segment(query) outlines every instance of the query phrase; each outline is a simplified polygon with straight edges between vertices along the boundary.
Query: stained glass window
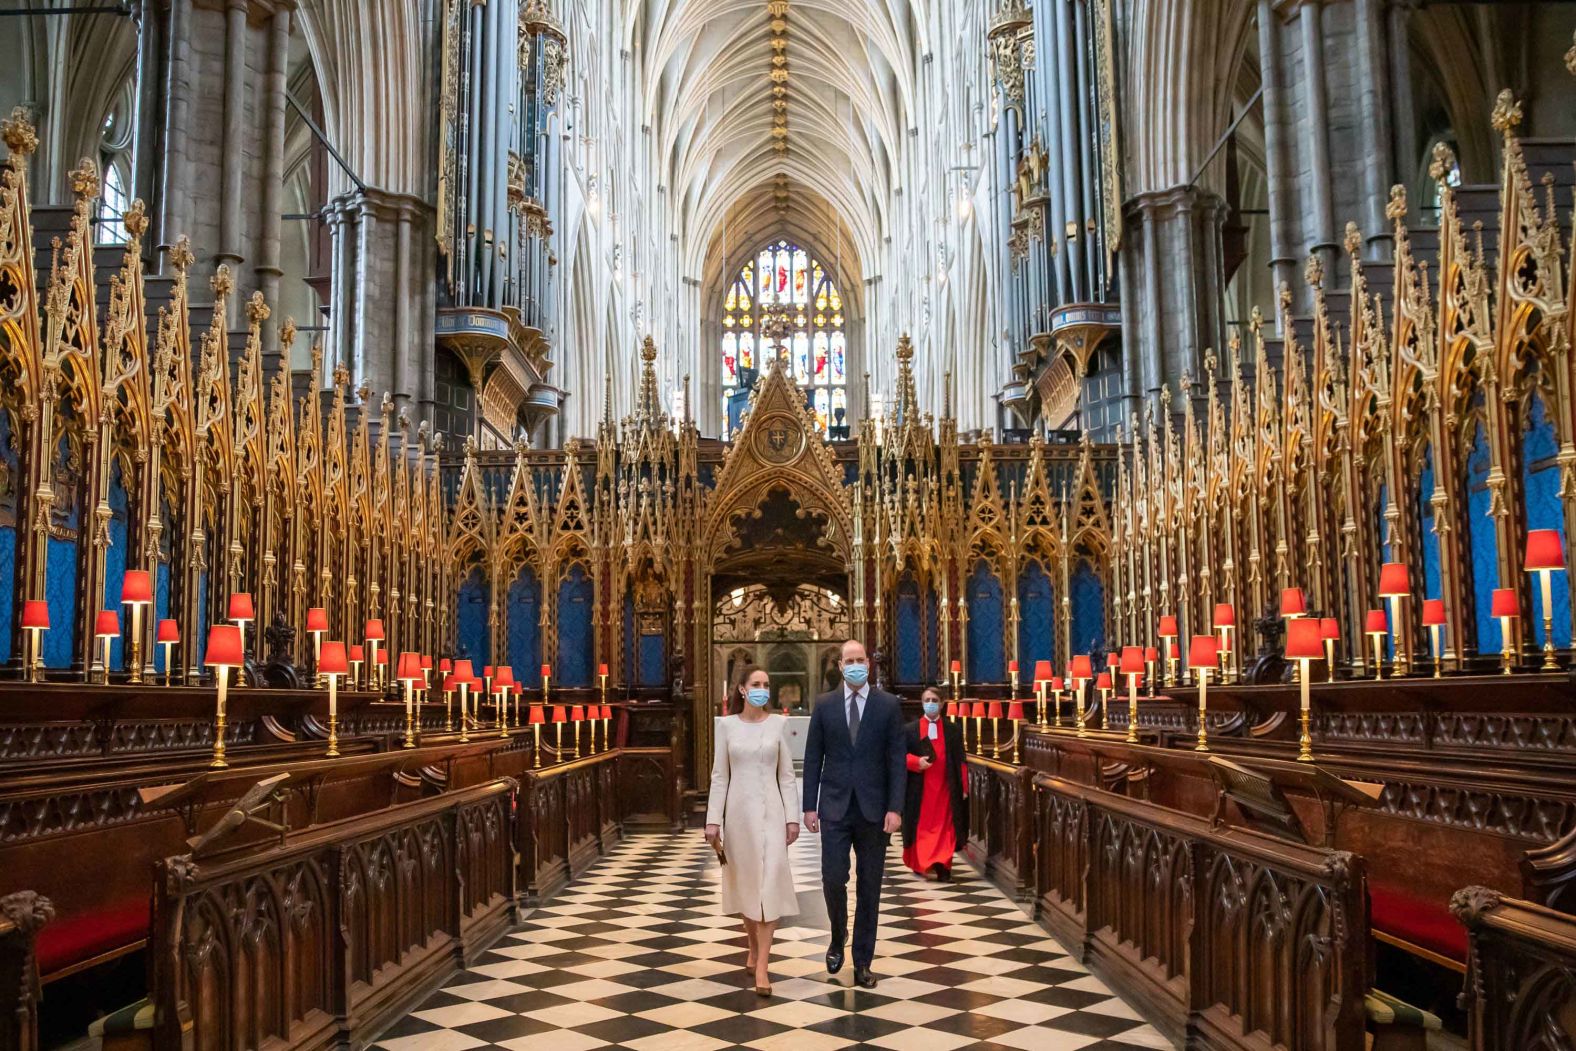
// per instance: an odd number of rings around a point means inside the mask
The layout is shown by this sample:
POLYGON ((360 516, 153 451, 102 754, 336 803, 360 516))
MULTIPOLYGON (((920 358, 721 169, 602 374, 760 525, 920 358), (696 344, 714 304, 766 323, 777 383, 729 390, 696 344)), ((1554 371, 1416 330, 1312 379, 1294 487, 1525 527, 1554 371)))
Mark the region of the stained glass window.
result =
POLYGON ((782 329, 781 349, 788 377, 802 388, 823 435, 832 427, 846 422, 848 362, 843 299, 828 270, 807 251, 786 241, 779 241, 764 248, 738 271, 725 296, 721 343, 724 416, 729 399, 748 378, 741 370, 765 370, 777 341, 765 333, 782 329))

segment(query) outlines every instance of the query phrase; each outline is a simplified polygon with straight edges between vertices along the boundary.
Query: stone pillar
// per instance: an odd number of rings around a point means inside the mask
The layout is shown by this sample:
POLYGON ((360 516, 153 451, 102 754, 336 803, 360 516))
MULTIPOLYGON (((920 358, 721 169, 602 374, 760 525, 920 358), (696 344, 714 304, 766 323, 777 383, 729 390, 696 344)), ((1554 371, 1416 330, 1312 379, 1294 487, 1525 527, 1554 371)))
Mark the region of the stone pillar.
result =
POLYGON ((1292 195, 1288 189, 1289 163, 1281 48, 1282 25, 1273 0, 1258 0, 1258 28, 1262 78, 1266 155, 1266 176, 1274 285, 1289 284, 1295 289, 1302 285, 1296 280, 1297 266, 1291 224, 1292 195))
MULTIPOLYGON (((1393 128, 1398 181, 1409 183, 1415 173, 1414 169, 1421 161, 1411 79, 1409 35, 1412 13, 1417 0, 1391 0, 1389 16, 1390 83, 1393 89, 1392 103, 1394 115, 1393 128)), ((1410 213, 1415 216, 1418 208, 1417 194, 1409 194, 1410 213)))
POLYGON ((1357 102, 1361 117, 1361 130, 1364 155, 1362 189, 1364 196, 1363 220, 1368 259, 1385 260, 1391 255, 1393 236, 1385 211, 1389 190, 1395 181, 1391 154, 1390 99, 1387 64, 1384 45, 1385 27, 1381 0, 1357 0, 1355 10, 1357 50, 1355 63, 1357 102))
MULTIPOLYGON (((268 38, 268 64, 263 101, 265 112, 264 165, 260 207, 260 236, 256 270, 259 286, 267 302, 277 308, 282 273, 281 254, 284 149, 285 145, 285 99, 291 13, 288 8, 281 8, 269 19, 268 38)), ((278 350, 278 329, 283 320, 276 309, 264 326, 264 350, 271 353, 278 350)))
POLYGON ((1309 166, 1312 241, 1311 250, 1320 255, 1327 273, 1333 273, 1337 245, 1334 212, 1329 130, 1329 101, 1323 42, 1323 8, 1321 0, 1304 0, 1299 16, 1303 79, 1303 104, 1302 109, 1304 150, 1309 166))
MULTIPOLYGON (((242 241, 242 196, 247 144, 252 137, 245 123, 247 40, 247 0, 228 0, 225 15, 222 130, 221 189, 219 204, 220 223, 216 257, 220 263, 229 263, 234 271, 244 259, 246 254, 242 241)), ((232 305, 244 302, 243 297, 237 296, 231 298, 232 305)))

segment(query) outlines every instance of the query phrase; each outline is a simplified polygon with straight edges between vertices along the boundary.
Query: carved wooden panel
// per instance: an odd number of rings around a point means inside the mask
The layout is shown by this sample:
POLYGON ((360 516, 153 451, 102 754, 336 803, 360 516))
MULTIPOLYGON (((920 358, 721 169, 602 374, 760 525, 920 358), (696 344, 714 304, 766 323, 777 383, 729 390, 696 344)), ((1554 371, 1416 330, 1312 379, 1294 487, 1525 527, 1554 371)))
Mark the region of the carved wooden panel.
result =
POLYGON ((0 1051, 37 1051, 39 1045, 38 1028, 39 978, 34 954, 37 931, 53 918, 54 910, 50 900, 32 891, 21 891, 0 897, 0 1051))
POLYGON ((1460 998, 1467 1009, 1473 1051, 1563 1051, 1576 1045, 1576 918, 1475 885, 1459 891, 1451 902, 1451 910, 1470 932, 1470 956, 1466 987, 1460 998))

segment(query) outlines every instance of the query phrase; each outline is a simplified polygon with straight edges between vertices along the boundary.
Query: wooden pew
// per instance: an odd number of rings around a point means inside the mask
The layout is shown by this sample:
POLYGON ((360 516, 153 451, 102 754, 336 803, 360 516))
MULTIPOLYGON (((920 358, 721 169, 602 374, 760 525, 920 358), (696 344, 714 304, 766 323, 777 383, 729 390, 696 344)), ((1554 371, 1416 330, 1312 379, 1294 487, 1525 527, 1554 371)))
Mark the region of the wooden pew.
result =
POLYGON ((1471 1045, 1474 1051, 1539 1051, 1576 1046, 1576 917, 1507 896, 1479 885, 1460 889, 1451 901, 1451 912, 1466 926, 1470 936, 1470 963, 1462 998, 1468 1011, 1471 1045))
POLYGON ((1035 773, 1027 767, 971 754, 967 757, 969 836, 963 850, 966 857, 1005 893, 1016 899, 1030 899, 1034 893, 1034 821, 1032 815, 1032 780, 1035 773))
POLYGON ((239 848, 209 859, 180 854, 161 861, 156 872, 153 965, 154 1047, 189 1051, 218 1051, 240 1046, 303 1049, 361 1046, 453 971, 473 959, 508 927, 514 914, 514 869, 510 814, 516 783, 502 779, 310 828, 263 850, 239 848))
POLYGON ((517 823, 520 864, 520 886, 523 904, 533 906, 546 902, 573 877, 586 870, 618 841, 622 834, 619 785, 621 753, 615 750, 548 767, 522 771, 517 823))
MULTIPOLYGON (((1287 1047, 1296 1051, 1358 1051, 1363 1048, 1369 950, 1364 865, 1359 856, 1234 824, 1224 806, 1211 816, 1201 816, 1101 787, 1109 757, 1087 751, 1088 779, 1038 773, 1033 780, 1038 833, 1037 900, 1041 919, 1058 938, 1173 1039, 1215 1048, 1287 1047)), ((1179 757, 1179 765, 1205 766, 1204 758, 1179 757)))
POLYGON ((0 898, 0 1051, 34 1051, 38 1050, 38 1007, 40 988, 35 950, 35 939, 39 929, 52 919, 54 912, 51 902, 33 891, 19 891, 0 898))

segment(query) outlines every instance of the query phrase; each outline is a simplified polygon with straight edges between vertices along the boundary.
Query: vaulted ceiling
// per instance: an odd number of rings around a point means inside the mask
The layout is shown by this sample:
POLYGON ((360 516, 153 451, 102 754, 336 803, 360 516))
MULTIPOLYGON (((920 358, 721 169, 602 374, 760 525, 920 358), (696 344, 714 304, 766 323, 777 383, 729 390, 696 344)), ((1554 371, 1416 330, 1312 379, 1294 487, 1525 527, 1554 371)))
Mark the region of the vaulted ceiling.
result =
POLYGON ((703 274, 703 287, 717 287, 724 254, 737 261, 767 237, 783 234, 799 240, 833 266, 840 257, 842 285, 855 295, 862 268, 889 232, 905 139, 912 133, 914 69, 925 49, 926 0, 646 0, 633 6, 627 27, 650 103, 645 122, 656 140, 665 180, 688 236, 688 270, 703 274))

